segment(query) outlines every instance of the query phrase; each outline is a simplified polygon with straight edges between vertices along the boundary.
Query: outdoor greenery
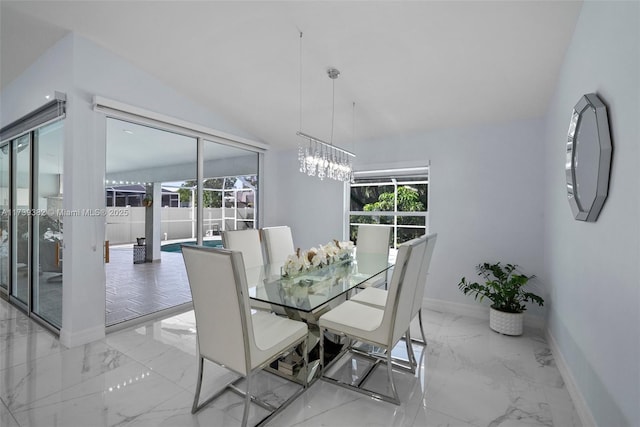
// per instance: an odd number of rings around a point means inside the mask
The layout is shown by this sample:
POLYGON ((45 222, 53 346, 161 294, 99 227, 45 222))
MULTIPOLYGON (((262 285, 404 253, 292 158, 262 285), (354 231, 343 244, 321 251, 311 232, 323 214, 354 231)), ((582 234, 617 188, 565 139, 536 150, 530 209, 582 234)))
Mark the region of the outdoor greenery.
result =
POLYGON ((394 189, 393 185, 368 185, 364 186, 351 186, 351 205, 350 210, 355 211, 364 211, 364 206, 374 203, 379 200, 381 194, 387 193, 393 195, 394 189))
MULTIPOLYGON (((204 180, 203 187, 206 189, 233 189, 237 179, 236 177, 224 178, 209 178, 204 180)), ((205 208, 218 208, 222 207, 222 193, 218 191, 203 191, 203 204, 205 208)), ((192 194, 191 189, 196 186, 196 180, 188 180, 183 183, 181 188, 177 190, 180 196, 181 203, 190 203, 192 194)), ((250 185, 257 186, 257 176, 248 176, 243 177, 250 185)), ((197 206, 197 200, 193 202, 197 206)))
MULTIPOLYGON (((425 204, 421 201, 421 196, 418 190, 412 187, 406 186, 402 186, 397 188, 397 197, 398 211, 409 212, 422 211, 426 211, 425 204)), ((366 204, 363 208, 364 211, 394 211, 395 197, 393 191, 380 194, 376 202, 366 204)))
MULTIPOLYGON (((355 186, 351 188, 351 211, 380 212, 381 215, 370 216, 366 215, 351 215, 350 223, 394 224, 394 211, 403 212, 425 212, 427 208, 427 184, 418 184, 414 185, 398 185, 397 190, 397 210, 395 204, 394 185, 379 185, 355 186), (390 212, 386 216, 384 212, 390 212)), ((397 243, 399 244, 420 236, 425 233, 423 228, 408 228, 398 227, 397 234, 397 243)), ((425 218, 421 216, 398 216, 397 225, 410 225, 425 226, 425 218)), ((356 242, 357 232, 357 226, 352 226, 350 230, 350 239, 356 242)), ((393 240, 389 243, 393 246, 393 240)))
MULTIPOLYGON (((203 191, 203 204, 205 208, 220 208, 222 205, 222 195, 220 192, 208 191, 203 191)), ((181 189, 180 187, 177 191, 180 197, 181 202, 187 204, 191 202, 192 192, 192 188, 197 186, 196 180, 188 180, 183 183, 181 189)), ((224 188, 225 182, 225 178, 212 178, 204 180, 203 185, 204 188, 216 189, 220 189, 224 188)), ((193 205, 197 205, 197 200, 195 200, 193 205)))
POLYGON ((491 307, 500 311, 512 313, 519 313, 525 311, 527 307, 524 303, 531 302, 537 303, 540 307, 544 304, 544 300, 540 297, 530 292, 525 291, 523 288, 533 276, 528 276, 514 273, 518 265, 511 264, 507 264, 503 267, 499 262, 495 264, 486 263, 480 264, 476 267, 478 274, 485 279, 485 283, 469 282, 463 277, 458 286, 465 295, 469 294, 474 295, 475 299, 482 301, 485 297, 492 302, 491 307))

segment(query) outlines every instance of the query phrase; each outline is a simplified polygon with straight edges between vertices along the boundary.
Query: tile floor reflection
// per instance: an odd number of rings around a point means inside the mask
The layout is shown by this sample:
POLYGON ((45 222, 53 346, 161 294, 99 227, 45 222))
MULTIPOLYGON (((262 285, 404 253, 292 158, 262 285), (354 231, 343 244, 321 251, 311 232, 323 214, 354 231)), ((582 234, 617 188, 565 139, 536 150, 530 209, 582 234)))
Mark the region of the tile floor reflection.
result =
MULTIPOLYGON (((242 399, 229 392, 194 416, 190 412, 196 378, 196 346, 195 321, 192 311, 110 334, 103 340, 75 348, 65 348, 48 332, 31 321, 5 301, 0 299, 0 426, 9 426, 238 426, 242 416, 242 399)), ((377 401, 322 381, 316 382, 300 397, 268 424, 272 426, 543 426, 580 426, 580 421, 546 342, 539 332, 527 329, 522 337, 506 337, 490 331, 486 321, 425 310, 424 317, 429 345, 424 355, 418 354, 421 364, 417 375, 398 372, 394 373, 402 402, 400 406, 377 401)), ((270 374, 262 373, 254 391, 271 402, 284 401, 296 386, 270 374)), ((206 364, 203 397, 235 378, 229 371, 211 364, 206 364)), ((386 371, 379 368, 367 385, 375 389, 386 387, 386 371)), ((359 371, 352 361, 345 363, 344 375, 359 371)), ((252 421, 260 419, 265 415, 261 409, 252 406, 252 421)))

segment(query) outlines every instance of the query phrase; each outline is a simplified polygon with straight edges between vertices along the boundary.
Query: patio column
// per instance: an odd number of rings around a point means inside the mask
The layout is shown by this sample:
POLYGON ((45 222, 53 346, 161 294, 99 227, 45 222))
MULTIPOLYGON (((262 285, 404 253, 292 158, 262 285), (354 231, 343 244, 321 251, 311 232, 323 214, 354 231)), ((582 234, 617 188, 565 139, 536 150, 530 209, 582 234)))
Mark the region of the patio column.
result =
POLYGON ((147 194, 151 194, 153 202, 151 206, 145 209, 145 227, 146 249, 146 261, 148 262, 161 260, 161 253, 160 249, 161 245, 161 219, 162 197, 162 187, 160 182, 155 182, 147 187, 147 194))

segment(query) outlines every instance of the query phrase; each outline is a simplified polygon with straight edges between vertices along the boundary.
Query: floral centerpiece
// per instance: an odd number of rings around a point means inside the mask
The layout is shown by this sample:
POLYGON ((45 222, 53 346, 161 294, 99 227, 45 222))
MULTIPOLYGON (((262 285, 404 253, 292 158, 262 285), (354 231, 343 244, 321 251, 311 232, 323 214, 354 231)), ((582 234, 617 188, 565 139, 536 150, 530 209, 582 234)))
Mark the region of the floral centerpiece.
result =
POLYGON ((282 275, 285 277, 291 277, 305 272, 323 267, 348 258, 352 257, 354 247, 353 242, 349 241, 341 242, 336 239, 324 245, 319 245, 317 248, 313 247, 303 252, 299 247, 295 254, 290 255, 285 262, 282 269, 282 275))

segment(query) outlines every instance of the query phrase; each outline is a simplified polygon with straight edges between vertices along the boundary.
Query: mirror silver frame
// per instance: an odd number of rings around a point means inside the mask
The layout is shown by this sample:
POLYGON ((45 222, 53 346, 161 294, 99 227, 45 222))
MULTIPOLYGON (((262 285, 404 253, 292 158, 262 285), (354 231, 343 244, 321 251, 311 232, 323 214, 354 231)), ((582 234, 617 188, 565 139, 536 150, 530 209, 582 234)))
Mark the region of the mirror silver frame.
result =
POLYGON ((575 219, 580 221, 595 222, 602 208, 608 193, 612 147, 606 106, 594 92, 583 96, 574 107, 569 127, 566 157, 566 180, 568 200, 575 219), (591 195, 595 193, 592 202, 588 196, 584 201, 581 195, 591 195), (583 153, 584 161, 578 161, 579 153, 583 153))

